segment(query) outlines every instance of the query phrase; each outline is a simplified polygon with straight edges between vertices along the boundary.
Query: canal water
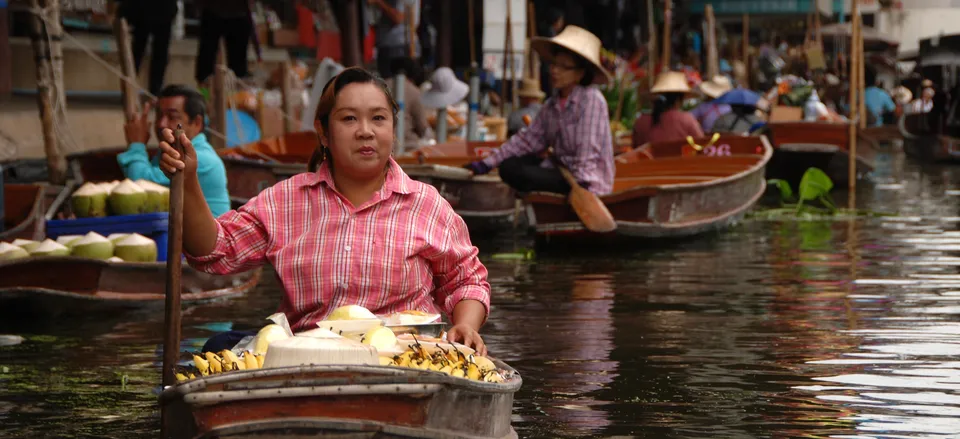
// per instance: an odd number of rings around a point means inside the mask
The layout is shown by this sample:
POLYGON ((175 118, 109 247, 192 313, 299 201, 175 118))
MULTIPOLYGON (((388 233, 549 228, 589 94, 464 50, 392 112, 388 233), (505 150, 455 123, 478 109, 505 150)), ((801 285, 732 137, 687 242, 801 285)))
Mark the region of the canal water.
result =
MULTIPOLYGON (((860 207, 897 216, 830 222, 748 221, 727 233, 671 244, 619 252, 540 254, 528 261, 493 259, 493 254, 531 246, 529 239, 474 237, 488 266, 494 291, 492 316, 483 331, 491 352, 517 368, 525 379, 514 404, 514 425, 521 437, 568 437, 745 438, 768 437, 905 438, 958 437, 960 424, 960 168, 915 165, 900 156, 886 157, 875 175, 877 183, 858 190, 860 207)), ((0 437, 120 437, 134 434, 155 435, 158 427, 155 392, 159 377, 162 310, 103 321, 69 320, 31 328, 2 328, 25 337, 22 343, 0 349, 0 437)), ((206 337, 229 328, 258 326, 276 307, 280 293, 271 273, 256 291, 242 299, 188 308, 184 315, 184 349, 197 349, 206 337)))

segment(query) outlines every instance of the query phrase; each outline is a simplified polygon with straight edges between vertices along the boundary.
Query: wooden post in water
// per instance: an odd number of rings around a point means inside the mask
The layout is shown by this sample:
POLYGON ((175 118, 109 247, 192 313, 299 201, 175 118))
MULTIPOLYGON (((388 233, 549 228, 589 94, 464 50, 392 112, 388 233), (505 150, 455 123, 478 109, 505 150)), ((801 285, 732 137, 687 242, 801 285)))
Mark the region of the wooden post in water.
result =
POLYGON ((672 17, 672 0, 664 0, 665 4, 664 9, 663 52, 662 61, 664 71, 668 71, 672 70, 670 65, 671 61, 672 43, 671 35, 672 17))
POLYGON ((9 99, 12 94, 12 74, 13 68, 11 64, 12 56, 12 51, 9 40, 10 29, 9 24, 8 11, 8 7, 0 7, 0 102, 9 99))
POLYGON ((222 149, 227 147, 227 142, 226 138, 227 134, 226 114, 227 108, 226 83, 226 63, 225 46, 222 40, 218 44, 217 60, 214 74, 213 87, 211 95, 213 99, 213 110, 214 115, 211 121, 214 130, 220 133, 224 137, 214 135, 211 142, 215 149, 222 149))
POLYGON ((527 77, 531 79, 536 80, 539 84, 539 79, 540 63, 539 56, 536 51, 532 50, 530 44, 533 38, 537 36, 535 16, 535 6, 532 0, 528 4, 527 14, 528 26, 528 35, 526 45, 525 47, 527 55, 527 77))
POLYGON ((507 9, 506 14, 506 19, 504 33, 504 43, 502 67, 501 84, 500 109, 501 117, 507 118, 506 109, 508 75, 508 70, 509 52, 511 36, 511 27, 510 0, 506 0, 506 5, 507 9))
MULTIPOLYGON (((61 185, 66 182, 67 164, 65 159, 60 150, 59 140, 56 135, 55 128, 55 123, 57 116, 54 111, 54 104, 58 95, 51 57, 51 48, 48 42, 52 35, 47 32, 51 30, 47 22, 48 17, 42 17, 34 15, 31 20, 31 40, 37 64, 37 94, 38 104, 41 120, 41 125, 50 183, 61 185)), ((43 9, 40 0, 31 0, 29 4, 33 9, 38 10, 43 9)))
POLYGON ((850 72, 848 77, 849 87, 848 105, 849 109, 849 131, 848 164, 848 208, 854 209, 856 205, 856 175, 857 123, 856 118, 860 117, 857 92, 859 88, 858 80, 859 76, 859 68, 857 64, 860 59, 856 42, 859 38, 859 23, 857 19, 859 15, 858 0, 852 0, 851 19, 850 72))
POLYGON ((751 76, 750 72, 751 68, 751 62, 749 52, 750 46, 749 35, 750 19, 749 14, 743 14, 742 25, 743 26, 742 33, 742 60, 744 67, 746 82, 745 84, 740 84, 745 88, 750 88, 750 80, 751 76))
POLYGON ((719 61, 714 10, 712 4, 705 5, 705 14, 707 25, 706 45, 707 55, 707 65, 706 67, 707 79, 712 78, 720 74, 719 67, 719 61))
POLYGON ((284 129, 284 134, 291 133, 296 131, 295 121, 292 120, 293 108, 293 99, 290 95, 292 88, 291 79, 292 71, 289 60, 284 60, 281 67, 282 78, 281 83, 281 88, 282 106, 284 114, 284 121, 283 125, 284 129))
POLYGON ((648 50, 649 54, 648 71, 648 90, 653 88, 655 80, 655 72, 658 60, 657 59, 658 48, 657 39, 657 32, 654 15, 655 14, 654 5, 653 6, 654 0, 647 0, 647 15, 648 37, 648 50))
POLYGON ((443 0, 439 2, 439 9, 440 19, 437 42, 438 48, 437 58, 439 67, 452 67, 452 27, 451 0, 443 0))
POLYGON ((136 81, 137 77, 131 48, 129 27, 127 21, 122 17, 117 17, 114 22, 114 31, 120 63, 121 71, 126 78, 121 78, 120 83, 124 108, 125 120, 130 120, 134 115, 139 113, 139 106, 137 96, 137 89, 130 81, 136 81))
MULTIPOLYGON (((180 349, 181 323, 181 287, 184 178, 184 171, 178 171, 170 178, 170 195, 168 225, 167 270, 166 274, 164 334, 162 372, 162 387, 176 385, 175 368, 179 359, 180 349)), ((167 409, 167 405, 161 405, 161 437, 166 439, 171 437, 172 422, 167 409)), ((174 132, 175 140, 173 146, 183 157, 184 151, 181 141, 183 131, 179 124, 174 132)))
POLYGON ((865 88, 869 85, 865 83, 865 55, 864 51, 863 26, 862 16, 857 16, 857 41, 856 41, 858 57, 858 114, 861 115, 859 123, 860 129, 866 129, 868 114, 865 105, 865 88))

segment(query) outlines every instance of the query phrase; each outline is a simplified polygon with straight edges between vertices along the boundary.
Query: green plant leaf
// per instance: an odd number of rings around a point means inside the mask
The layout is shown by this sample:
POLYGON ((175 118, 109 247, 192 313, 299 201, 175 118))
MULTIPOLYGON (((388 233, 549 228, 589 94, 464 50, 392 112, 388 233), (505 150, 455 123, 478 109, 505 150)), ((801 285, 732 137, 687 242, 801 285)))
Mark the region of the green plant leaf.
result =
POLYGON ((804 173, 799 186, 799 198, 804 201, 815 200, 828 193, 833 187, 833 182, 823 171, 817 168, 810 168, 804 173))
POLYGON ((767 184, 775 187, 779 190, 781 197, 781 201, 785 203, 793 200, 794 196, 793 191, 790 185, 787 181, 780 179, 771 179, 767 181, 767 184))

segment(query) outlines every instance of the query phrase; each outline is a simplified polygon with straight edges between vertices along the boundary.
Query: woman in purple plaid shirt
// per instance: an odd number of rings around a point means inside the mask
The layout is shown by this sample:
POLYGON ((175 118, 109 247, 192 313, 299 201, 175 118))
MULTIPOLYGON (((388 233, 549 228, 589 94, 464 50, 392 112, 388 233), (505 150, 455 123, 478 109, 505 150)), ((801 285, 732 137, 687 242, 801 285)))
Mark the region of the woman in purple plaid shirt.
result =
POLYGON ((568 26, 554 38, 535 37, 530 45, 550 67, 551 82, 555 93, 544 105, 532 124, 512 137, 488 157, 465 166, 476 175, 485 174, 498 167, 501 179, 520 193, 542 191, 567 194, 571 189, 550 159, 544 159, 540 153, 552 146, 555 158, 566 167, 583 187, 599 195, 612 192, 615 169, 612 138, 609 126, 609 112, 607 103, 600 91, 589 85, 606 83, 610 77, 600 64, 601 42, 594 34, 575 26, 568 26))

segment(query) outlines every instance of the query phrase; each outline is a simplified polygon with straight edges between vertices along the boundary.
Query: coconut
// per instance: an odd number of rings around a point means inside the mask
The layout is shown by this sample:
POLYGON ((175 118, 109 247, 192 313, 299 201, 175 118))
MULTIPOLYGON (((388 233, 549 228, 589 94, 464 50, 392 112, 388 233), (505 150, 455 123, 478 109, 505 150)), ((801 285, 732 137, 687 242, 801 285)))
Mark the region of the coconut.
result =
POLYGON ((117 215, 133 215, 145 213, 147 210, 147 193, 140 186, 127 179, 117 185, 110 193, 108 200, 111 212, 117 215))
POLYGON ((158 253, 156 243, 151 239, 136 233, 128 236, 115 242, 114 252, 116 256, 127 262, 156 262, 158 253))
POLYGON ((113 257, 114 244, 106 238, 94 232, 91 232, 80 239, 72 243, 71 255, 79 257, 104 260, 113 257))
POLYGON ((124 260, 118 257, 114 256, 109 258, 105 261, 112 263, 120 263, 125 262, 124 260))
POLYGON ((109 194, 120 182, 115 180, 111 182, 103 182, 99 183, 100 186, 105 189, 105 191, 109 194))
MULTIPOLYGON (((160 194, 157 212, 165 212, 169 210, 169 202, 170 192, 168 187, 153 182, 141 180, 139 181, 144 181, 145 185, 152 187, 160 194)), ((145 191, 148 187, 144 187, 145 191)))
POLYGON ((116 244, 117 241, 124 238, 128 236, 130 236, 130 234, 126 233, 113 233, 106 238, 115 244, 116 244))
MULTIPOLYGON (((147 193, 147 199, 146 212, 157 212, 166 211, 163 207, 164 201, 164 192, 160 190, 161 188, 166 189, 161 186, 146 180, 141 179, 134 182, 147 193)), ((167 201, 169 198, 169 191, 166 191, 167 201)))
POLYGON ((327 320, 350 320, 373 319, 377 318, 374 314, 364 307, 357 305, 346 305, 334 309, 327 318, 327 320))
POLYGON ((72 243, 84 237, 81 235, 64 235, 57 238, 56 242, 69 248, 73 247, 72 243))
POLYGON ((17 239, 12 242, 12 245, 20 247, 29 252, 35 248, 40 245, 40 242, 29 240, 17 239))
POLYGON ((0 242, 0 261, 17 259, 29 257, 28 251, 18 246, 3 242, 0 242))
POLYGON ((87 182, 71 195, 71 204, 73 212, 78 218, 93 217, 102 217, 106 216, 106 208, 108 193, 100 186, 96 184, 87 182))
POLYGON ((47 239, 30 251, 30 255, 34 257, 51 256, 68 256, 70 252, 69 248, 50 239, 47 239))

